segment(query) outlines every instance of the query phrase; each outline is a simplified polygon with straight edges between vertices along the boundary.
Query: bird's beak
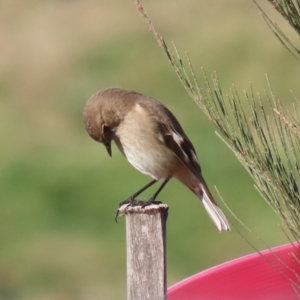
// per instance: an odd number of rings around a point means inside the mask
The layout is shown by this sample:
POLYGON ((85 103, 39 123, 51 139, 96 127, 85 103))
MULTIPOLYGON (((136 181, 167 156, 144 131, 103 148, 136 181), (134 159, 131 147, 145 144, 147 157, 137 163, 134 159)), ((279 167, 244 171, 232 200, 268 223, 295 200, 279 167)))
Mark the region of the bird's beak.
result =
POLYGON ((110 157, 112 156, 111 147, 111 141, 110 141, 106 143, 105 146, 108 153, 110 157))

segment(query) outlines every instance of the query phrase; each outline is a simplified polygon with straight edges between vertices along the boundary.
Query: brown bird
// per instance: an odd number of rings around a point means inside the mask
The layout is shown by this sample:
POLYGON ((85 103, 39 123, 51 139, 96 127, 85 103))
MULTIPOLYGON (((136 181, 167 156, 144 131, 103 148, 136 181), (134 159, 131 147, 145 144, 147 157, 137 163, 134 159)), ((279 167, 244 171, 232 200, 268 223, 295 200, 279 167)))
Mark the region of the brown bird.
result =
POLYGON ((153 180, 119 205, 126 203, 136 205, 142 203, 134 199, 142 192, 162 178, 163 183, 149 201, 142 202, 144 206, 154 203, 159 193, 172 177, 177 179, 191 190, 202 202, 207 212, 219 231, 224 230, 230 230, 230 226, 224 214, 215 201, 202 175, 201 170, 195 150, 175 116, 161 103, 151 98, 134 91, 130 91, 119 88, 108 88, 93 95, 86 103, 83 116, 86 129, 90 136, 96 141, 104 144, 111 157, 111 141, 113 140, 119 149, 133 166, 141 172, 150 176, 153 180))

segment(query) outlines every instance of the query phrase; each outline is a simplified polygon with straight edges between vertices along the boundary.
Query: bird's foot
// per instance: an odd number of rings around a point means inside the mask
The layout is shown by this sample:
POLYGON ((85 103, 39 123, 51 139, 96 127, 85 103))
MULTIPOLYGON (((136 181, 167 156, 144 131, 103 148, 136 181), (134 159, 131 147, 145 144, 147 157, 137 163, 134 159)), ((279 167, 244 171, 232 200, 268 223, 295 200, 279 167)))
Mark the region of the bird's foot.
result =
POLYGON ((143 208, 152 204, 160 204, 163 202, 159 201, 155 201, 155 199, 151 198, 148 200, 147 201, 137 200, 130 198, 120 203, 115 215, 115 220, 117 223, 117 218, 119 217, 120 213, 120 209, 122 206, 127 204, 127 207, 131 206, 132 207, 140 206, 143 208))
POLYGON ((127 204, 127 207, 133 205, 135 205, 133 204, 137 201, 132 198, 130 198, 126 200, 121 202, 120 204, 119 202, 119 206, 115 214, 115 221, 117 224, 117 218, 119 217, 120 213, 120 209, 122 206, 127 204))
POLYGON ((150 200, 144 201, 138 201, 141 202, 137 205, 139 205, 143 208, 152 204, 160 204, 163 202, 159 201, 155 201, 155 199, 153 198, 148 199, 150 200))

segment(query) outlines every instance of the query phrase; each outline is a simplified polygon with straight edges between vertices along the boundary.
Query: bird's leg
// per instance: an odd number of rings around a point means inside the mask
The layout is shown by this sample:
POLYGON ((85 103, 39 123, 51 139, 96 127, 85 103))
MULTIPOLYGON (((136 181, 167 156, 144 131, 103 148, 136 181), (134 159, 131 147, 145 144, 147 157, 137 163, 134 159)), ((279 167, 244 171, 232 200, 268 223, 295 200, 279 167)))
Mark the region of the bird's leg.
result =
POLYGON ((118 210, 116 212, 115 216, 115 220, 117 223, 117 219, 119 215, 119 209, 122 205, 127 204, 133 206, 143 205, 141 204, 145 202, 143 201, 139 201, 135 200, 135 198, 148 188, 157 182, 156 178, 146 185, 131 196, 126 200, 120 203, 119 206, 118 210))
POLYGON ((145 207, 152 204, 159 204, 162 202, 158 201, 155 201, 158 195, 162 190, 166 184, 167 184, 170 179, 171 178, 166 178, 161 185, 154 195, 147 201, 142 201, 141 207, 145 207))
POLYGON ((120 203, 119 206, 119 207, 125 204, 129 204, 134 206, 135 205, 139 205, 136 203, 141 202, 134 199, 144 191, 157 182, 157 180, 155 179, 153 180, 147 184, 142 188, 135 193, 126 200, 120 203))

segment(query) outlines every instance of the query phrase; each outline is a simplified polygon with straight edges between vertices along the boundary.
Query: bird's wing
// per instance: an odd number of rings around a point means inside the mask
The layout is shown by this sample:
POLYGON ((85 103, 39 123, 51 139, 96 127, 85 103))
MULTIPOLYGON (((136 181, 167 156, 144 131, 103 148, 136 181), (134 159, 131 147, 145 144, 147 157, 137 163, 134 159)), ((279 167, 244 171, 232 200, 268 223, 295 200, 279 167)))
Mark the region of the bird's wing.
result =
POLYGON ((183 131, 180 126, 177 131, 174 126, 170 126, 158 120, 158 129, 163 138, 165 145, 175 153, 176 155, 198 179, 201 174, 201 170, 195 150, 192 144, 188 138, 183 131))
POLYGON ((183 163, 197 178, 201 178, 201 170, 195 150, 192 144, 184 132, 180 124, 176 118, 169 109, 159 102, 151 98, 143 96, 142 101, 137 102, 143 109, 147 111, 153 122, 158 134, 163 139, 158 139, 162 142, 170 149, 176 154, 176 155, 183 163), (147 102, 147 105, 144 104, 147 102))

